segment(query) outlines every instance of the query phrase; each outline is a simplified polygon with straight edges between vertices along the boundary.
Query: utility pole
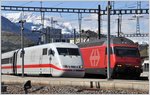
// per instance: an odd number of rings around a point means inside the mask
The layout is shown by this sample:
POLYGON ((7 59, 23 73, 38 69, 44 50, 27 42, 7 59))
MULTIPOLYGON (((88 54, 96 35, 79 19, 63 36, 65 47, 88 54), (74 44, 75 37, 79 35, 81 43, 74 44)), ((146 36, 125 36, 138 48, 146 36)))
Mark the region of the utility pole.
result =
POLYGON ((59 38, 60 42, 62 42, 62 34, 60 30, 60 40, 59 38))
POLYGON ((22 77, 24 77, 24 52, 25 54, 24 47, 24 38, 23 31, 24 29, 23 24, 27 21, 23 20, 20 20, 19 23, 21 23, 21 47, 22 51, 21 49, 22 62, 22 77))
POLYGON ((117 38, 118 36, 119 38, 120 32, 119 28, 120 22, 119 15, 117 20, 118 26, 117 38))
POLYGON ((121 25, 122 19, 122 15, 118 15, 117 24, 118 22, 118 28, 117 26, 118 30, 117 33, 117 37, 119 37, 121 32, 121 25))
POLYGON ((53 17, 51 17, 51 27, 53 30, 53 24, 54 20, 53 22, 53 17))
POLYGON ((46 40, 46 43, 48 43, 48 28, 46 26, 45 31, 46 31, 45 35, 46 39, 45 37, 46 40))
POLYGON ((81 42, 81 26, 82 18, 82 14, 80 13, 78 13, 78 16, 79 28, 80 40, 80 44, 81 42))
POLYGON ((110 77, 110 12, 111 8, 110 1, 108 1, 107 10, 108 26, 108 30, 107 39, 107 78, 109 81, 110 77))
POLYGON ((46 43, 45 39, 46 41, 46 34, 42 33, 44 32, 44 13, 42 9, 42 1, 40 1, 41 7, 40 11, 41 13, 41 25, 42 25, 41 29, 42 27, 41 32, 41 41, 42 43, 46 43))
POLYGON ((73 29, 74 33, 74 44, 76 44, 76 29, 73 29))
POLYGON ((50 31, 51 27, 47 27, 46 29, 48 34, 47 33, 48 38, 47 36, 47 42, 50 43, 51 43, 51 36, 50 31))
POLYGON ((98 6, 98 39, 102 38, 101 37, 101 8, 99 4, 98 6))
MULTIPOLYGON (((140 18, 139 14, 137 14, 136 19, 137 22, 136 27, 136 34, 140 34, 140 27, 139 18, 140 18)), ((141 1, 137 1, 137 9, 141 9, 141 1)))

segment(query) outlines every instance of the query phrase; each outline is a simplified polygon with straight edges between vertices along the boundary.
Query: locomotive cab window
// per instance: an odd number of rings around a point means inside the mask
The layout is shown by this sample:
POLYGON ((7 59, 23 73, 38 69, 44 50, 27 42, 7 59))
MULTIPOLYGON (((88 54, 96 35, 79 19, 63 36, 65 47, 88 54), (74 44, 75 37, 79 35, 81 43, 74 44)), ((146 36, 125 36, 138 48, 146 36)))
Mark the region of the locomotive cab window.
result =
POLYGON ((79 52, 78 48, 57 48, 59 55, 73 55, 77 56, 80 55, 79 52))
POLYGON ((47 48, 44 48, 42 54, 43 55, 47 55, 47 48))
POLYGON ((140 57, 140 56, 139 52, 137 48, 133 48, 123 47, 115 47, 115 52, 116 56, 125 57, 140 57))
POLYGON ((69 50, 68 48, 69 54, 70 55, 79 55, 79 50, 75 48, 70 48, 69 50))

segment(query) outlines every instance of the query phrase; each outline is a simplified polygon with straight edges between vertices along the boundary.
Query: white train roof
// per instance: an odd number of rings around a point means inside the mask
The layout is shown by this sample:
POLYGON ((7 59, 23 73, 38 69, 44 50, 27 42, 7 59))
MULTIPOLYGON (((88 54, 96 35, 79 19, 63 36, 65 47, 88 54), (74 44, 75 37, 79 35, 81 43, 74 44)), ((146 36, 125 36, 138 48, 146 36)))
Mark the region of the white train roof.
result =
POLYGON ((69 48, 78 48, 78 46, 74 44, 70 43, 62 42, 57 42, 55 43, 51 43, 40 45, 29 47, 24 48, 25 50, 29 49, 38 48, 44 48, 51 47, 55 47, 58 48, 56 47, 69 48))
MULTIPOLYGON (((50 47, 54 47, 58 48, 56 47, 69 48, 78 48, 78 46, 74 44, 70 43, 62 42, 59 42, 55 43, 51 43, 40 45, 30 47, 26 47, 24 48, 25 50, 29 49, 38 48, 44 48, 50 47)), ((16 50, 7 52, 2 54, 2 58, 6 58, 11 57, 13 56, 14 52, 19 51, 22 49, 18 49, 16 50)))
POLYGON ((12 51, 8 52, 2 54, 2 59, 5 58, 7 58, 12 57, 15 51, 12 51))

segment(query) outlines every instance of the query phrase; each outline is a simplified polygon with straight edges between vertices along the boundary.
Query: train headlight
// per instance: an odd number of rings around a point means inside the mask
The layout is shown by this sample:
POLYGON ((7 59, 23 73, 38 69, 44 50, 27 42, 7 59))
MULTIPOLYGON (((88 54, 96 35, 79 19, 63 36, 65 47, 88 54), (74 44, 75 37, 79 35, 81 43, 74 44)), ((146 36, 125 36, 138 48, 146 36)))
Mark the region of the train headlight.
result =
POLYGON ((83 68, 83 66, 79 66, 79 68, 83 68))
POLYGON ((122 65, 117 65, 118 67, 122 67, 122 65))
POLYGON ((139 66, 135 66, 135 68, 139 68, 139 66))

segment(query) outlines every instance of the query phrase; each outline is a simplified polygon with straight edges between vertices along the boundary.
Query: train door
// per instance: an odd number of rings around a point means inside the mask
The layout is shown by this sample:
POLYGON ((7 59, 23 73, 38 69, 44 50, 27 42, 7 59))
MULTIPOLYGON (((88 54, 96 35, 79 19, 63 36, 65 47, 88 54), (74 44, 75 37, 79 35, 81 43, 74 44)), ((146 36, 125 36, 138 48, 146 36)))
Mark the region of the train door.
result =
POLYGON ((40 64, 38 65, 42 66, 40 68, 40 74, 50 74, 51 69, 50 71, 51 67, 49 60, 48 52, 48 48, 43 48, 42 51, 42 56, 40 56, 40 64))
POLYGON ((16 75, 17 73, 17 55, 16 51, 13 55, 12 61, 13 67, 13 75, 16 75))
POLYGON ((57 66, 56 61, 57 60, 55 56, 55 51, 51 49, 50 48, 48 53, 49 57, 49 63, 51 67, 50 68, 50 72, 53 77, 54 73, 54 69, 53 66, 54 68, 56 64, 57 66))
POLYGON ((45 57, 47 54, 47 48, 43 48, 42 50, 42 54, 40 54, 40 63, 39 61, 40 69, 39 67, 40 71, 40 74, 45 74, 46 70, 47 69, 43 68, 45 63, 46 63, 46 58, 45 57))

